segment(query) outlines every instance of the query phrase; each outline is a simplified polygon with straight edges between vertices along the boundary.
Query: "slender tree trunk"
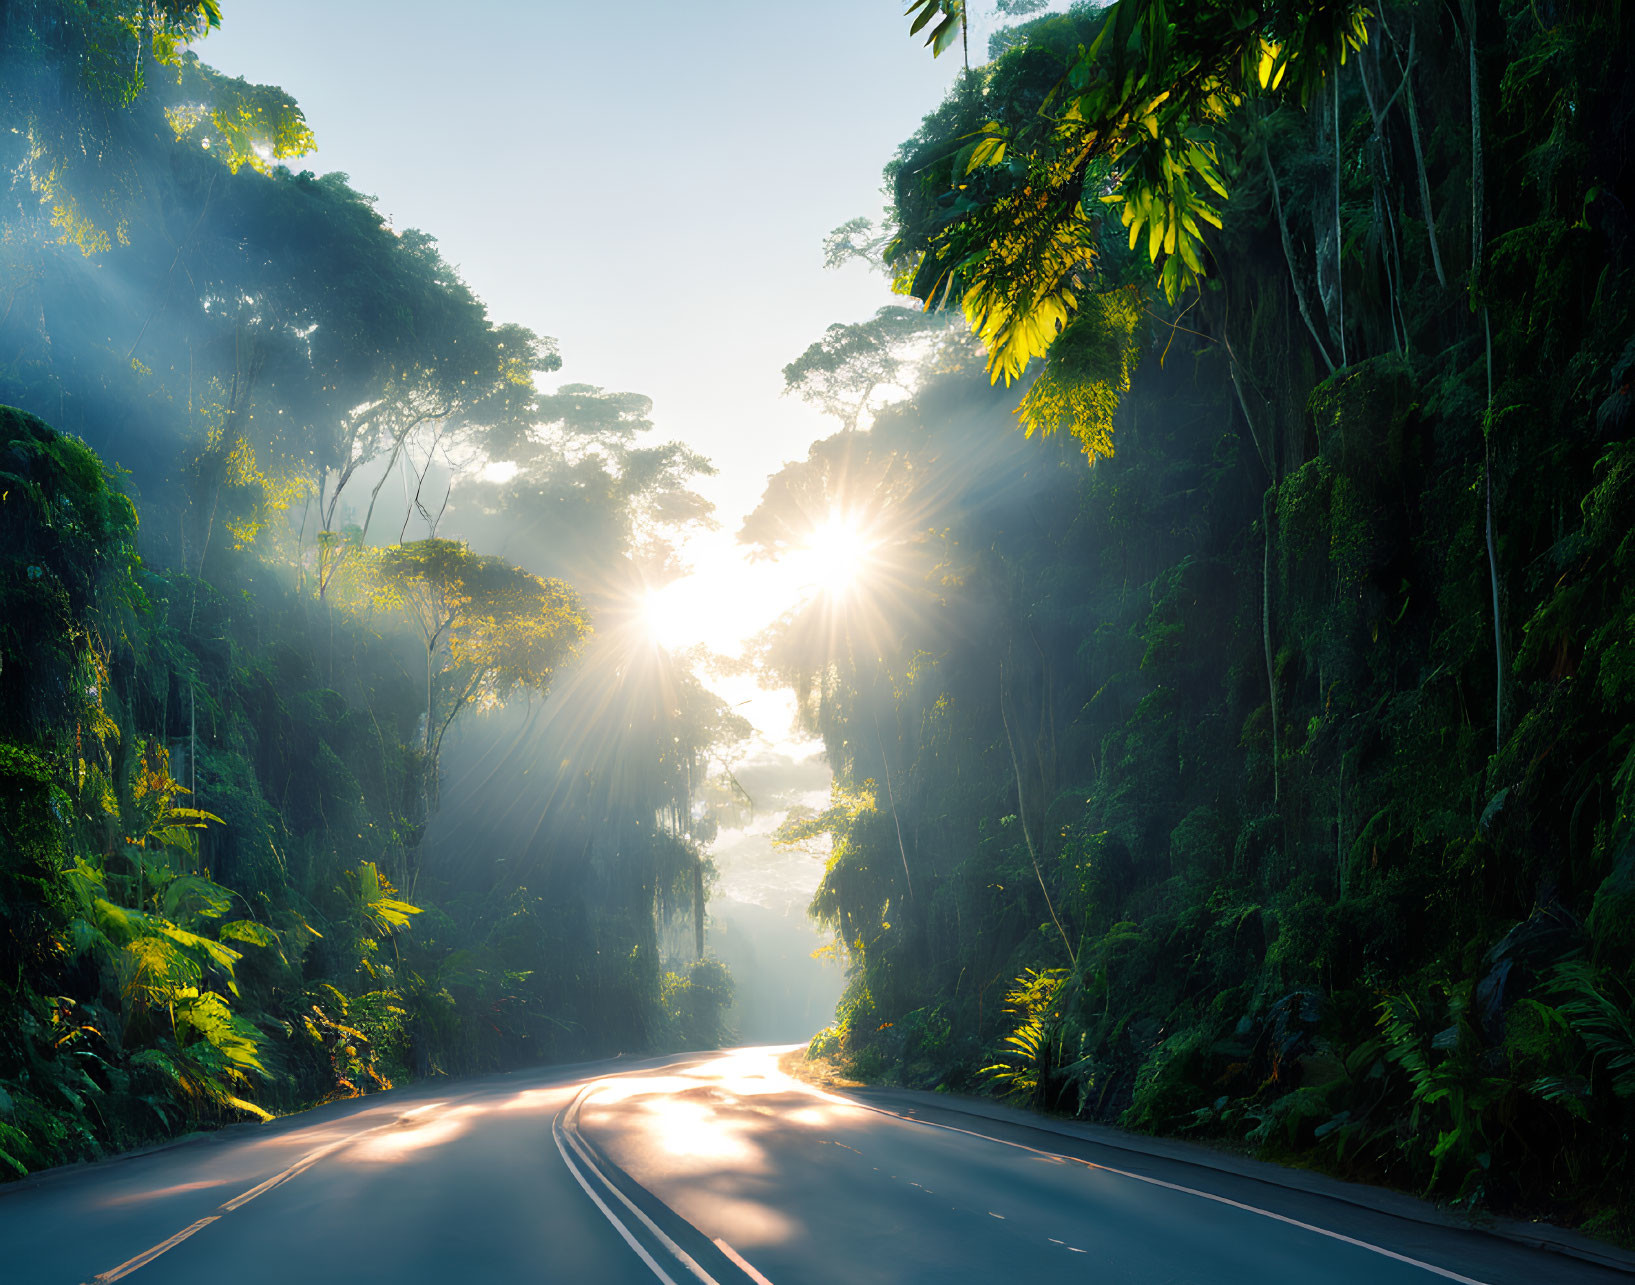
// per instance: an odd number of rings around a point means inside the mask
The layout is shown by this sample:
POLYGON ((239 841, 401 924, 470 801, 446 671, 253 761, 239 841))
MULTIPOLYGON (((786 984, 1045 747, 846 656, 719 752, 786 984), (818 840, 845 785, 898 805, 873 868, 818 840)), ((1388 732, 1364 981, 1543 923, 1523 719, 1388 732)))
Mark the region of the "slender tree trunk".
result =
POLYGON ((424 820, 429 820, 435 771, 432 761, 432 727, 434 715, 434 646, 427 646, 425 696, 426 703, 425 724, 423 736, 423 798, 424 820))
POLYGON ((881 755, 882 769, 888 793, 888 800, 892 816, 907 888, 908 897, 912 900, 914 895, 912 877, 906 855, 906 849, 898 812, 887 754, 884 746, 877 711, 873 715, 877 741, 881 755))
POLYGON ((1270 623, 1270 555, 1272 539, 1269 501, 1274 486, 1263 495, 1263 536, 1262 632, 1264 657, 1268 679, 1271 725, 1274 808, 1280 804, 1279 713, 1270 623))
POLYGON ((409 434, 405 433, 394 442, 391 455, 380 479, 372 489, 364 520, 361 528, 362 536, 365 540, 379 495, 392 470, 397 466, 398 459, 409 434))
POLYGON ((1349 366, 1345 330, 1345 315, 1343 281, 1343 234, 1341 216, 1341 127, 1339 89, 1339 67, 1337 63, 1332 70, 1334 145, 1334 208, 1335 230, 1335 287, 1338 306, 1338 332, 1341 366, 1349 366))
POLYGON ((436 515, 430 521, 429 538, 436 538, 442 518, 446 512, 446 508, 452 493, 452 477, 449 484, 445 490, 445 496, 436 515))
POLYGON ((1414 95, 1410 90, 1407 97, 1410 136, 1415 157, 1421 204, 1433 266, 1439 285, 1446 288, 1447 278, 1441 259, 1427 171, 1424 158, 1414 95))
POLYGON ((1043 874, 1026 816, 1025 791, 1018 758, 1006 711, 1004 668, 1001 664, 999 700, 1001 716, 1013 767, 1018 801, 1018 819, 1034 871, 1052 921, 1057 929, 1069 958, 1076 971, 1077 967, 1077 955, 1057 913, 1043 874))
POLYGON ((1344 777, 1345 756, 1342 748, 1338 771, 1338 791, 1336 825, 1336 861, 1337 883, 1343 893, 1344 883, 1344 777))
MULTIPOLYGON (((1359 79, 1373 124, 1372 170, 1375 225, 1388 240, 1381 255, 1388 291, 1388 318, 1391 325, 1394 347, 1399 355, 1403 354, 1406 344, 1406 325, 1399 331, 1398 319, 1402 314, 1399 294, 1401 275, 1397 230, 1391 207, 1391 194, 1394 175, 1388 135, 1384 123, 1384 113, 1377 104, 1369 76, 1367 60, 1359 53, 1359 79)), ((1383 66, 1376 44, 1375 65, 1377 69, 1383 66)))
POLYGON ((1428 174, 1425 160, 1415 94, 1410 80, 1414 61, 1416 33, 1411 27, 1406 62, 1399 58, 1398 63, 1402 76, 1402 83, 1397 92, 1405 97, 1410 140, 1415 160, 1419 195, 1433 266, 1439 285, 1446 288, 1447 280, 1440 253, 1428 174))
POLYGON ((1271 541, 1270 500, 1278 485, 1277 442, 1270 434, 1267 444, 1263 447, 1247 404, 1238 374, 1238 365, 1229 344, 1225 342, 1223 329, 1223 343, 1227 348, 1230 378, 1242 413, 1271 484, 1263 495, 1263 529, 1262 636, 1265 665, 1267 674, 1272 736, 1272 764, 1275 807, 1280 804, 1279 736, 1278 728, 1279 715, 1270 621, 1270 561, 1271 541))
POLYGON ((1484 206, 1485 192, 1484 155, 1477 50, 1476 14, 1473 0, 1464 0, 1463 8, 1466 18, 1472 149, 1471 197, 1472 201, 1472 288, 1477 288, 1484 248, 1484 206))
POLYGON ((1401 297, 1406 278, 1403 270, 1400 250, 1401 242, 1400 230, 1395 222, 1394 212, 1388 190, 1385 196, 1385 210, 1391 233, 1391 252, 1396 286, 1393 297, 1402 337, 1403 352, 1411 350, 1412 342, 1405 309, 1401 297))
POLYGON ((705 926, 704 922, 705 906, 703 870, 702 858, 697 858, 694 862, 693 873, 693 898, 695 937, 695 957, 700 960, 704 958, 705 942, 705 926))
MULTIPOLYGON (((1393 347, 1399 356, 1403 354, 1404 348, 1403 338, 1398 328, 1397 282, 1392 270, 1392 261, 1390 247, 1382 249, 1381 260, 1386 278, 1388 296, 1387 301, 1387 313, 1391 328, 1393 347)), ((1389 230, 1390 224, 1381 218, 1389 195, 1382 195, 1379 184, 1375 185, 1375 219, 1389 230)))
MULTIPOLYGON (((435 458, 436 449, 441 441, 442 434, 438 433, 433 436, 424 467, 416 469, 416 483, 412 497, 407 497, 405 517, 400 532, 399 543, 403 543, 406 536, 406 530, 416 509, 431 528, 429 535, 435 536, 435 523, 421 500, 424 483, 435 458)), ((448 502, 446 494, 444 504, 448 502)))
POLYGON ((1487 309, 1483 307, 1483 323, 1486 334, 1488 397, 1484 429, 1485 533, 1493 611, 1496 673, 1495 698, 1495 753, 1502 749, 1505 693, 1505 669, 1500 590, 1494 529, 1492 435, 1493 430, 1492 415, 1493 397, 1491 332, 1487 309))
MULTIPOLYGON (((1485 533, 1492 600, 1495 648, 1495 753, 1502 749, 1505 693, 1505 670, 1500 588, 1494 527, 1493 466, 1492 448, 1494 387, 1491 329, 1488 307, 1483 302, 1481 310, 1485 342, 1487 404, 1483 427, 1484 445, 1485 533)), ((1466 29, 1471 125, 1472 168, 1471 193, 1472 252, 1469 287, 1473 298, 1480 297, 1484 242, 1485 158, 1484 154, 1477 42, 1476 8, 1474 0, 1463 0, 1462 8, 1466 29)))
POLYGON ((1263 140, 1262 145, 1263 161, 1270 181, 1283 251, 1300 314, 1329 373, 1334 373, 1335 365, 1315 326, 1311 308, 1296 267, 1296 258, 1282 203, 1279 183, 1269 155, 1269 150, 1263 140))

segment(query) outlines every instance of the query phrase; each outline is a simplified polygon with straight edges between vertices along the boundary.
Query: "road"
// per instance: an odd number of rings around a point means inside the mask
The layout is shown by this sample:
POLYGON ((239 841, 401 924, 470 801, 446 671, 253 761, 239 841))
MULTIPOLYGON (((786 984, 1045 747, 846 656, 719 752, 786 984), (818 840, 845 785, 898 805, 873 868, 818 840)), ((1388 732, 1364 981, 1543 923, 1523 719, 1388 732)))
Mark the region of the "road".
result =
POLYGON ((213 1285, 563 1281, 687 1285, 698 1283, 1070 1281, 1183 1285, 1247 1282, 1481 1282, 1486 1285, 1631 1281, 1628 1275, 1469 1232, 1420 1224, 1246 1178, 947 1109, 926 1094, 859 1100, 823 1092, 782 1075, 774 1048, 629 1062, 615 1061, 432 1086, 334 1105, 265 1126, 244 1127, 105 1164, 56 1171, 0 1194, 0 1279, 10 1285, 131 1281, 133 1285, 213 1285))

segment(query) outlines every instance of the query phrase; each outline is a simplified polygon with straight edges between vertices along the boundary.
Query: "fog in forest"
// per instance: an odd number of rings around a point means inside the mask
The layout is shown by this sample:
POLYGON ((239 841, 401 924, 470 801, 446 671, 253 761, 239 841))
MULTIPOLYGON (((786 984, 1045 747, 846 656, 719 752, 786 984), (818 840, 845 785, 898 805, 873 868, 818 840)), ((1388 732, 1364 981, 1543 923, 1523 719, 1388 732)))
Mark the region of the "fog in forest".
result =
MULTIPOLYGON (((287 91, 213 70, 208 33, 234 19, 203 0, 138 5, 11 0, 0 17, 0 1171, 12 1176, 396 1088, 590 1060, 788 1042, 791 1075, 968 1097, 1216 1146, 1487 1212, 1630 1238, 1635 1057, 1635 545, 1632 21, 1613 4, 1160 5, 922 0, 880 22, 939 78, 826 237, 803 230, 816 287, 751 247, 794 235, 841 162, 751 156, 728 131, 780 118, 781 102, 745 101, 694 190, 643 189, 649 228, 618 264, 651 263, 648 294, 608 287, 602 313, 529 299, 527 325, 493 310, 439 241, 313 158, 322 128, 287 91), (847 307, 769 363, 755 331, 842 296, 847 307), (595 362, 687 387, 672 403, 575 365, 574 330, 598 335, 595 362), (704 201, 723 230, 705 253, 663 211, 704 201), (686 322, 661 354, 644 327, 674 308, 686 322), (760 181, 786 206, 741 205, 760 181), (764 222, 735 251, 733 217, 764 222)), ((674 129, 709 130, 676 102, 644 106, 655 132, 596 170, 544 167, 561 210, 593 212, 674 129)), ((700 13, 685 38, 764 88, 782 57, 738 19, 700 13)), ((840 154, 846 119, 824 99, 788 127, 840 154)), ((577 254, 517 232, 516 255, 577 254)))

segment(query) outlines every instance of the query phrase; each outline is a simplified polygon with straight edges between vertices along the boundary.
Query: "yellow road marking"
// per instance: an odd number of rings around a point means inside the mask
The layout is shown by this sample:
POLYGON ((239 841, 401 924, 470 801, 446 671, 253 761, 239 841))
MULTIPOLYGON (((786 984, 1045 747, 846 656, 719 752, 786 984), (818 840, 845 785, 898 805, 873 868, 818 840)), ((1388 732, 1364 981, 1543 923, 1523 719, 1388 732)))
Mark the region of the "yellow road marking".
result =
POLYGON ((92 1278, 95 1285, 108 1285, 132 1273, 218 1219, 221 1215, 210 1215, 201 1219, 159 1244, 115 1267, 92 1278))
POLYGON ((396 1126, 405 1120, 447 1103, 435 1102, 402 1113, 392 1120, 314 1149, 280 1172, 219 1206, 221 1212, 204 1217, 162 1242, 146 1250, 116 1267, 92 1277, 88 1285, 109 1285, 136 1271, 228 1213, 233 1212, 257 1197, 293 1178, 326 1156, 371 1134, 396 1126))

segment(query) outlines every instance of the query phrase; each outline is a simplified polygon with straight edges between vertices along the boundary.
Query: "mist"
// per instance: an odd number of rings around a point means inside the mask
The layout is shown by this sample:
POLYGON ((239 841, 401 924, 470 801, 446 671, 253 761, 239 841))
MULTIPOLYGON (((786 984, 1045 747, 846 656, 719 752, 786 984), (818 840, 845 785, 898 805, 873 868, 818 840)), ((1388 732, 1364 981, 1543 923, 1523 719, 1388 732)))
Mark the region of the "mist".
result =
MULTIPOLYGON (((205 38, 226 19, 208 0, 112 7, 15 0, 0 15, 0 1171, 17 1175, 392 1090, 628 1056, 706 1070, 624 1096, 638 1160, 681 1155, 697 1191, 770 1191, 773 1152, 844 1104, 772 1109, 754 1098, 865 1084, 939 1111, 964 1097, 1212 1147, 1492 1214, 1632 1236, 1635 969, 1635 547, 1631 543, 1635 361, 1631 25, 1615 5, 1277 3, 1244 7, 918 0, 890 37, 943 70, 864 190, 843 184, 840 159, 882 122, 860 90, 880 50, 834 23, 794 50, 736 11, 672 34, 656 10, 589 53, 634 69, 661 49, 665 101, 634 71, 606 119, 640 122, 641 142, 585 130, 540 164, 507 147, 577 127, 501 111, 458 167, 414 136, 414 177, 471 220, 415 229, 342 173, 315 173, 318 122, 286 91, 214 71, 205 38), (470 262, 508 267, 493 310, 446 247, 514 227, 470 262), (730 130, 682 92, 703 70, 741 88, 730 130), (829 286, 811 287, 763 247, 798 235, 829 286), (607 251, 550 230, 565 213, 624 230, 607 251), (806 226, 833 192, 857 190, 826 238, 806 226), (706 1061, 682 1056, 762 1042, 805 1046, 706 1061), (571 258, 572 296, 537 287, 571 258), (550 218, 513 214, 549 183, 550 218), (790 319, 846 298, 792 341, 790 319)), ((754 1225, 771 1242, 797 1224, 791 1201, 754 1225)), ((472 75, 518 66, 550 64, 511 46, 472 75)), ((467 23, 427 58, 486 36, 467 23)), ((462 91, 414 83, 434 108, 462 91)))
MULTIPOLYGON (((60 994, 83 1017, 79 1035, 40 1057, 65 1075, 77 1057, 93 1068, 103 1105, 74 1142, 29 1141, 25 1167, 134 1144, 174 1128, 268 1114, 410 1082, 594 1055, 716 1045, 735 1036, 732 977, 708 930, 717 780, 751 732, 702 679, 702 660, 657 643, 643 613, 649 594, 679 573, 685 541, 714 520, 695 484, 713 474, 708 459, 662 434, 651 399, 635 392, 539 380, 564 366, 556 340, 492 316, 428 233, 393 226, 345 177, 298 168, 315 141, 300 107, 283 91, 216 74, 187 47, 213 19, 188 6, 120 35, 28 3, 9 7, 0 41, 1 130, 0 373, 8 526, 4 721, 30 782, 7 825, 5 958, 23 980, 16 1004, 60 994)), ((790 1039, 826 1021, 826 1000, 794 1003, 790 1039)), ((25 1111, 51 1111, 0 1062, 25 1111)))

